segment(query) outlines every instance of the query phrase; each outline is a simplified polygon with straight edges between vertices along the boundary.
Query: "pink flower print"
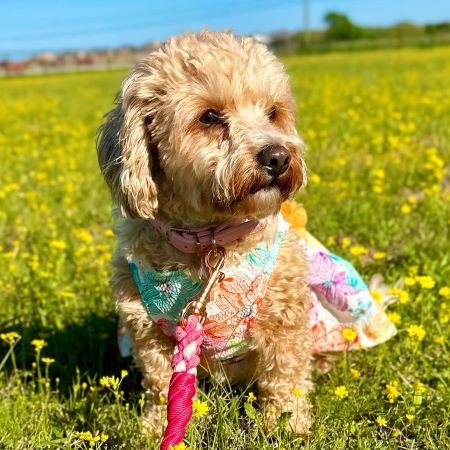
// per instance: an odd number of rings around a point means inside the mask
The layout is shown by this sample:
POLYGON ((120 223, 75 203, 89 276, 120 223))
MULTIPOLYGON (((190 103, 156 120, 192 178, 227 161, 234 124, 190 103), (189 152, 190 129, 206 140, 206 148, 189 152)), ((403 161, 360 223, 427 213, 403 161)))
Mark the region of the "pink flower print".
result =
POLYGON ((322 294, 330 304, 334 305, 339 310, 344 311, 348 308, 348 304, 346 296, 354 290, 346 283, 345 270, 342 268, 325 253, 321 251, 312 254, 309 277, 308 281, 312 289, 322 294))

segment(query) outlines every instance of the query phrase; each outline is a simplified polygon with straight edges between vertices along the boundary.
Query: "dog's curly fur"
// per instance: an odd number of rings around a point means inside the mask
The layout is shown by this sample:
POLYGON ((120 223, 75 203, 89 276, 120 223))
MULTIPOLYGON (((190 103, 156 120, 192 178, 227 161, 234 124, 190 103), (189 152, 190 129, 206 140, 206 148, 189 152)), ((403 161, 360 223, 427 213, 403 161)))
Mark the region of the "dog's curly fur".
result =
MULTIPOLYGON (((170 361, 173 345, 148 315, 132 277, 126 258, 130 256, 155 269, 185 269, 195 280, 200 277, 199 256, 179 253, 146 221, 156 215, 174 226, 191 227, 236 218, 259 218, 265 225, 264 229, 227 246, 227 264, 235 261, 261 241, 273 242, 276 232, 276 216, 283 201, 294 194, 305 181, 304 146, 295 129, 296 104, 291 93, 289 80, 281 63, 262 45, 249 38, 236 36, 231 33, 205 31, 172 38, 136 66, 124 80, 115 108, 110 112, 102 128, 98 148, 99 162, 115 203, 120 207, 125 218, 118 234, 119 244, 113 262, 112 285, 118 312, 132 338, 134 356, 143 373, 147 401, 143 420, 152 430, 159 431, 162 425, 160 395, 166 395, 171 374, 170 361), (288 149, 291 156, 290 168, 274 181, 258 163, 256 155, 266 145, 280 145, 288 149), (221 113, 221 122, 207 126, 198 119, 210 108, 221 113)), ((223 366, 218 362, 202 360, 202 366, 214 376, 242 382, 257 379, 260 403, 269 428, 281 412, 292 411, 290 422, 293 432, 306 434, 310 424, 307 394, 310 389, 310 342, 308 322, 309 292, 306 279, 307 269, 306 258, 295 243, 296 238, 290 231, 284 238, 265 298, 257 317, 251 346, 245 361, 223 366), (304 394, 298 398, 292 394, 297 386, 304 394)))

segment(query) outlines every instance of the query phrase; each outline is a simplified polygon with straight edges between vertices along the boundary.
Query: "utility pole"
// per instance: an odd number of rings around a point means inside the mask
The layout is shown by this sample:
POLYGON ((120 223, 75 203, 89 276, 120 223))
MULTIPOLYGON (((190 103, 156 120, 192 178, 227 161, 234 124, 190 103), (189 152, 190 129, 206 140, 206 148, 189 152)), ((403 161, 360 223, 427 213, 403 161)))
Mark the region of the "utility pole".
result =
POLYGON ((310 39, 309 32, 309 0, 303 0, 303 30, 304 44, 306 47, 309 43, 309 37, 310 39))

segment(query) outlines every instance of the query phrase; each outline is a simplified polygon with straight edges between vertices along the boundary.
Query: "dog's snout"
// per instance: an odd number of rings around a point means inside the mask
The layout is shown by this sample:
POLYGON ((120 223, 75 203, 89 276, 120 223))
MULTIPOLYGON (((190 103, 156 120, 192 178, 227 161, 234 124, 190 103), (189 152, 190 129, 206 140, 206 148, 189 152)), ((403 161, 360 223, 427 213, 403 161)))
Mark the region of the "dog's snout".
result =
POLYGON ((257 156, 258 162, 265 168, 270 176, 277 177, 285 173, 289 166, 291 159, 290 151, 283 146, 279 145, 268 145, 261 149, 257 156))

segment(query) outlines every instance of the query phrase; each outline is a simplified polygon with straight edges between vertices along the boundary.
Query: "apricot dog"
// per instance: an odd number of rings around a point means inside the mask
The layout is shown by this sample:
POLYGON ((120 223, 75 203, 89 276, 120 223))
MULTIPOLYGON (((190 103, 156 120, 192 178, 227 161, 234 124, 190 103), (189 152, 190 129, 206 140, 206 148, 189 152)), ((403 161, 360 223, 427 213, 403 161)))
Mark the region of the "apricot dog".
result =
MULTIPOLYGON (((305 182, 304 146, 295 129, 296 103, 291 93, 289 79, 282 64, 262 45, 247 37, 238 37, 228 32, 206 31, 172 38, 138 64, 124 80, 114 109, 109 113, 101 131, 98 147, 99 163, 115 203, 124 217, 118 233, 118 247, 113 260, 112 287, 119 315, 131 337, 134 357, 143 372, 146 401, 144 423, 158 433, 163 425, 160 395, 166 396, 171 375, 170 360, 174 345, 173 340, 149 314, 130 268, 130 261, 134 261, 143 270, 182 272, 195 281, 202 280, 201 256, 196 253, 186 253, 174 247, 168 238, 168 229, 190 229, 211 224, 238 223, 257 219, 258 225, 252 232, 227 243, 224 273, 258 249, 272 246, 280 234, 278 214, 282 202, 292 196, 305 182), (164 224, 163 229, 155 226, 154 219, 164 224)), ((281 412, 291 412, 290 425, 294 433, 306 434, 310 425, 307 394, 310 389, 310 342, 308 322, 309 292, 307 285, 307 262, 293 232, 289 230, 283 234, 264 294, 254 300, 252 321, 245 317, 245 345, 240 347, 239 358, 223 360, 205 351, 201 363, 203 376, 208 373, 217 379, 226 378, 232 382, 257 382, 258 398, 268 428, 272 426, 281 412), (302 389, 300 398, 292 395, 295 388, 302 389)))

